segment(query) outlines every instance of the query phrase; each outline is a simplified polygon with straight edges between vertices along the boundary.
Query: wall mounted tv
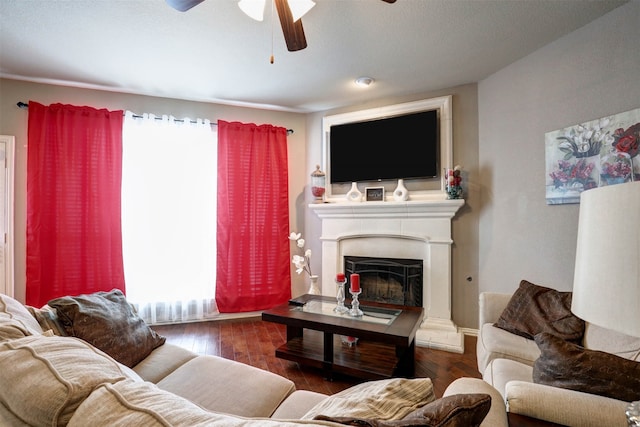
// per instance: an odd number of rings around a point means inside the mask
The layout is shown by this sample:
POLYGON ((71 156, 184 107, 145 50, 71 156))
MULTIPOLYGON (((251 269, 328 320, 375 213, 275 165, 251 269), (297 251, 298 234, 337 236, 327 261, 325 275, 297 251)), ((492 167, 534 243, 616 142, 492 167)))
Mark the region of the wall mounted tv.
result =
POLYGON ((439 148, 440 144, 438 110, 430 110, 388 117, 331 125, 329 132, 329 149, 330 183, 340 183, 437 177, 439 168, 439 148))

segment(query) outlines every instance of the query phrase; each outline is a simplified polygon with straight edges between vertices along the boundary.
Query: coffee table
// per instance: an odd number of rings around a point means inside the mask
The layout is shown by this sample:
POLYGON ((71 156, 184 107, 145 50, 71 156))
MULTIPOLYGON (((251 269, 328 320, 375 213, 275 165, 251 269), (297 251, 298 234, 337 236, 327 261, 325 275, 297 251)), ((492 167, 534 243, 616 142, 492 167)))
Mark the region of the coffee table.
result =
POLYGON ((276 357, 321 369, 325 377, 332 379, 336 373, 369 380, 396 377, 415 377, 415 334, 423 319, 423 308, 402 306, 370 302, 362 302, 360 306, 364 313, 362 317, 353 317, 348 314, 335 313, 333 309, 336 305, 336 298, 307 294, 266 311, 262 315, 262 320, 286 325, 286 343, 276 349, 276 357), (350 346, 342 343, 341 336, 358 337, 357 344, 350 346))

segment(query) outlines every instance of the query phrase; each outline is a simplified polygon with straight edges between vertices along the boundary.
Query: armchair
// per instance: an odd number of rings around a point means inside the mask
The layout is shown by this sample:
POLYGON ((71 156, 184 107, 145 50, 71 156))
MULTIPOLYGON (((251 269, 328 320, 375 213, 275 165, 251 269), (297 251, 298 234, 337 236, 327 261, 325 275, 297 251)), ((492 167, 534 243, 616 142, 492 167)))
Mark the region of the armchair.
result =
MULTIPOLYGON (((539 384, 533 382, 533 365, 541 353, 534 341, 492 326, 510 301, 510 294, 484 292, 479 296, 480 326, 477 344, 478 368, 484 380, 496 388, 504 398, 509 412, 568 426, 614 426, 627 427, 625 412, 628 402, 592 394, 539 384)), ((581 345, 587 349, 603 351, 635 361, 640 361, 640 339, 625 335, 587 323, 581 345)))

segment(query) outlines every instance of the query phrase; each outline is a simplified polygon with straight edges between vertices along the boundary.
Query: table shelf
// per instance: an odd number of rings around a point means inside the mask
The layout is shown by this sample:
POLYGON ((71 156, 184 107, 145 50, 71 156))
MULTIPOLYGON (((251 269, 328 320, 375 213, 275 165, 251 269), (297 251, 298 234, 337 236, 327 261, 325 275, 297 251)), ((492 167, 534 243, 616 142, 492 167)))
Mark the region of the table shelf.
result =
POLYGON ((359 340, 357 344, 350 346, 343 344, 339 335, 333 335, 334 348, 333 357, 333 364, 326 366, 323 359, 323 332, 311 330, 305 330, 302 337, 291 339, 276 350, 277 357, 336 373, 371 380, 389 378, 395 376, 398 360, 396 353, 395 346, 383 343, 359 340))

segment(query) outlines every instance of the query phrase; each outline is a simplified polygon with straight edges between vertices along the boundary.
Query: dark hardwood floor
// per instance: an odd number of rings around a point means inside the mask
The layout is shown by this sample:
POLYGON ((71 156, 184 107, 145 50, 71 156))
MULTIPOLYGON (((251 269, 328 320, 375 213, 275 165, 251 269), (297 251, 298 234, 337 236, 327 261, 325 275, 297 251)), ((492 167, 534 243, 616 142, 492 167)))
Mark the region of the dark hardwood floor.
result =
MULTIPOLYGON (((259 318, 214 321, 173 325, 157 325, 152 328, 167 338, 167 342, 183 347, 199 354, 218 356, 241 362, 276 373, 292 380, 298 389, 314 391, 327 394, 334 394, 360 382, 355 378, 341 377, 330 381, 323 379, 320 371, 275 357, 275 349, 286 341, 286 331, 283 325, 263 321, 259 318)), ((433 380, 436 396, 440 397, 448 385, 458 377, 471 377, 480 378, 476 363, 476 337, 466 335, 464 355, 420 347, 416 347, 416 377, 429 377, 433 380)))

